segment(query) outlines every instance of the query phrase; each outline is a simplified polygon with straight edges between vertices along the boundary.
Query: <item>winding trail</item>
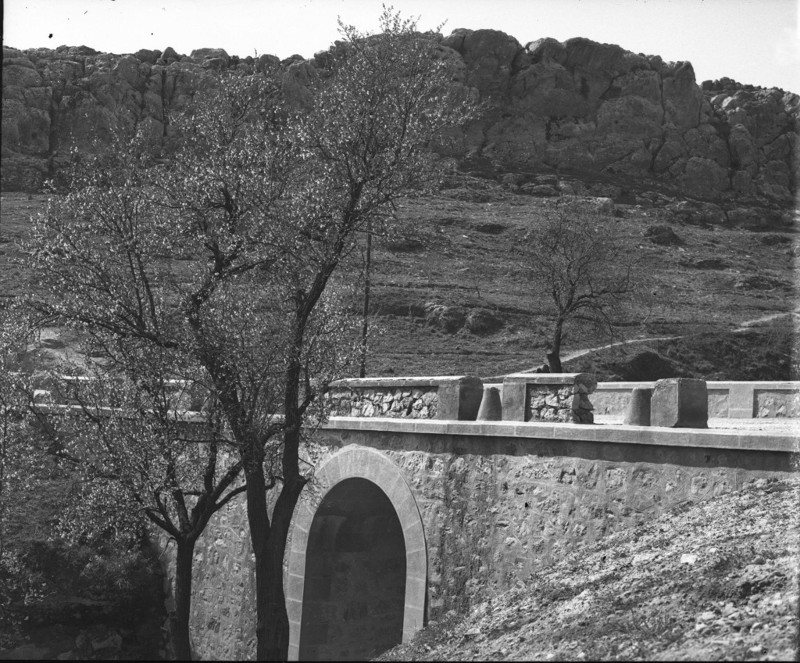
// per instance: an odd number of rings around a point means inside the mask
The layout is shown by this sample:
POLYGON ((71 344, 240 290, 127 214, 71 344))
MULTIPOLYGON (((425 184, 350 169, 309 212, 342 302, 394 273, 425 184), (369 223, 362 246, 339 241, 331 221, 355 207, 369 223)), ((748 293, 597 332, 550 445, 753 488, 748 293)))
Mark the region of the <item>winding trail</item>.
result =
MULTIPOLYGON (((673 340, 682 338, 686 335, 676 335, 672 336, 650 337, 624 340, 610 343, 605 345, 577 350, 564 355, 561 358, 562 363, 581 357, 596 351, 603 350, 625 345, 658 341, 673 340)), ((733 330, 734 333, 746 331, 756 325, 790 315, 800 316, 800 308, 790 311, 770 314, 746 321, 742 323, 733 330)), ((534 372, 538 367, 538 365, 520 372, 534 372)))

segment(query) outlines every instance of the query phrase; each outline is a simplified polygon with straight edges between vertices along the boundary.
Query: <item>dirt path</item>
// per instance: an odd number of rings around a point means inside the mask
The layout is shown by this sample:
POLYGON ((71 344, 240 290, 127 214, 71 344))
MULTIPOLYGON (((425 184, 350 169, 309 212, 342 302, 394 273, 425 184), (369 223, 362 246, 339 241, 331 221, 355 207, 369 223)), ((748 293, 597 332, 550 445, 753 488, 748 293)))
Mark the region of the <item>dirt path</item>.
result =
POLYGON ((680 336, 664 336, 660 337, 650 337, 638 339, 631 339, 614 342, 601 346, 579 350, 567 354, 562 357, 562 362, 564 362, 572 360, 599 350, 609 349, 617 346, 648 342, 667 340, 673 340, 682 337, 680 336))
MULTIPOLYGON (((610 343, 605 345, 577 350, 571 352, 562 356, 562 363, 581 357, 596 351, 608 349, 619 346, 640 343, 670 340, 680 339, 683 335, 651 337, 624 340, 610 343)), ((764 316, 746 321, 741 324, 732 331, 736 332, 743 332, 761 323, 771 321, 783 317, 791 315, 800 316, 800 308, 792 311, 769 314, 764 316)), ((534 372, 539 366, 535 366, 520 372, 534 372)))
POLYGON ((739 332, 744 331, 762 322, 765 322, 780 318, 789 315, 800 315, 800 308, 793 311, 770 314, 765 316, 744 322, 735 329, 734 332, 739 332))

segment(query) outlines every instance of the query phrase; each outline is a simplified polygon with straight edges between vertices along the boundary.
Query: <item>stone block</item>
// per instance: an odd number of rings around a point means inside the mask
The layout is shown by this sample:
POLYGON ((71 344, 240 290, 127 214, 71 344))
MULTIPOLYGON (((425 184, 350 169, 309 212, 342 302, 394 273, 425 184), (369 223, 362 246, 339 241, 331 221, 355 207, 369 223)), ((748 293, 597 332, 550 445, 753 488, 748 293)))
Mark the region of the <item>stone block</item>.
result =
POLYGON ((525 421, 525 414, 527 395, 527 383, 522 380, 509 380, 511 376, 507 376, 503 383, 502 394, 502 409, 503 419, 507 421, 525 421))
POLYGON ((651 400, 651 425, 656 426, 682 428, 708 428, 708 399, 706 381, 701 379, 687 378, 671 378, 656 381, 651 400))
POLYGON ((632 389, 629 403, 623 421, 624 425, 649 426, 651 422, 651 402, 653 389, 637 387, 632 389))
POLYGON ((407 555, 406 559, 407 571, 408 574, 416 577, 422 577, 425 575, 427 568, 427 560, 425 551, 420 551, 411 555, 407 555))
POLYGON ((438 392, 439 404, 436 419, 475 421, 483 395, 483 384, 480 379, 471 375, 451 378, 443 378, 439 385, 438 392))

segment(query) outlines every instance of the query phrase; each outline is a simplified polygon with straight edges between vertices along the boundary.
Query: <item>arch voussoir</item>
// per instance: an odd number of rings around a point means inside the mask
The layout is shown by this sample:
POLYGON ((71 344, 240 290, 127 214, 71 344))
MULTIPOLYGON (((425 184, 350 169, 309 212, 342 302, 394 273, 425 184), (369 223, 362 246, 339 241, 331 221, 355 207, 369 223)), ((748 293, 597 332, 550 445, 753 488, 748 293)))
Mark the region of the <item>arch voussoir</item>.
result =
POLYGON ((355 478, 369 480, 384 492, 394 507, 405 540, 406 562, 406 586, 403 618, 402 641, 407 642, 423 626, 427 572, 427 551, 422 520, 411 489, 396 464, 382 453, 374 449, 352 445, 341 450, 319 465, 315 473, 316 490, 303 493, 295 510, 290 531, 290 545, 284 584, 290 623, 289 659, 299 659, 305 579, 306 552, 316 509, 335 486, 345 480, 355 478))

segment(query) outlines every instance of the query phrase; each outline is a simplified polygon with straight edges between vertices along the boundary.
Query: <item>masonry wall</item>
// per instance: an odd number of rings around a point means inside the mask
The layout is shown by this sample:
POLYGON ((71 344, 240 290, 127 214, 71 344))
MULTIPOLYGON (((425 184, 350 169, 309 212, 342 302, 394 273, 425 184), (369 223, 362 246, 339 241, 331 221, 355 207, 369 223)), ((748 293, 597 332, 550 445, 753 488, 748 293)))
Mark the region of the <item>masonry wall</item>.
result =
MULTIPOLYGON (((193 571, 192 602, 190 629, 195 659, 250 660, 255 658, 256 645, 255 632, 255 579, 254 562, 245 510, 244 495, 236 498, 213 517, 196 546, 193 571)), ((171 594, 175 569, 174 543, 170 543, 167 535, 159 530, 158 544, 162 552, 161 558, 168 579, 164 590, 171 594)), ((174 602, 168 598, 167 605, 168 612, 174 609, 174 602)))
POLYGON ((322 433, 331 449, 350 444, 378 448, 397 464, 413 491, 423 519, 429 559, 429 619, 436 619, 451 611, 466 611, 482 592, 506 590, 580 543, 653 518, 676 505, 701 501, 738 488, 761 477, 791 472, 789 455, 781 452, 603 443, 580 441, 414 434, 390 432, 327 430, 322 433))
MULTIPOLYGON (((689 434, 630 429, 617 436, 618 442, 593 440, 605 427, 572 427, 441 422, 363 420, 359 422, 336 420, 319 432, 320 463, 349 444, 377 449, 395 463, 413 492, 423 520, 428 557, 428 619, 465 611, 484 593, 506 590, 580 543, 647 520, 677 505, 702 501, 764 477, 785 476, 792 470, 792 449, 763 437, 764 445, 733 437, 729 448, 719 444, 720 437, 703 430, 692 447, 689 434), (649 443, 663 438, 664 444, 649 443)), ((243 499, 219 514, 197 546, 192 623, 193 644, 202 658, 248 659, 254 656, 254 577, 243 499)))

